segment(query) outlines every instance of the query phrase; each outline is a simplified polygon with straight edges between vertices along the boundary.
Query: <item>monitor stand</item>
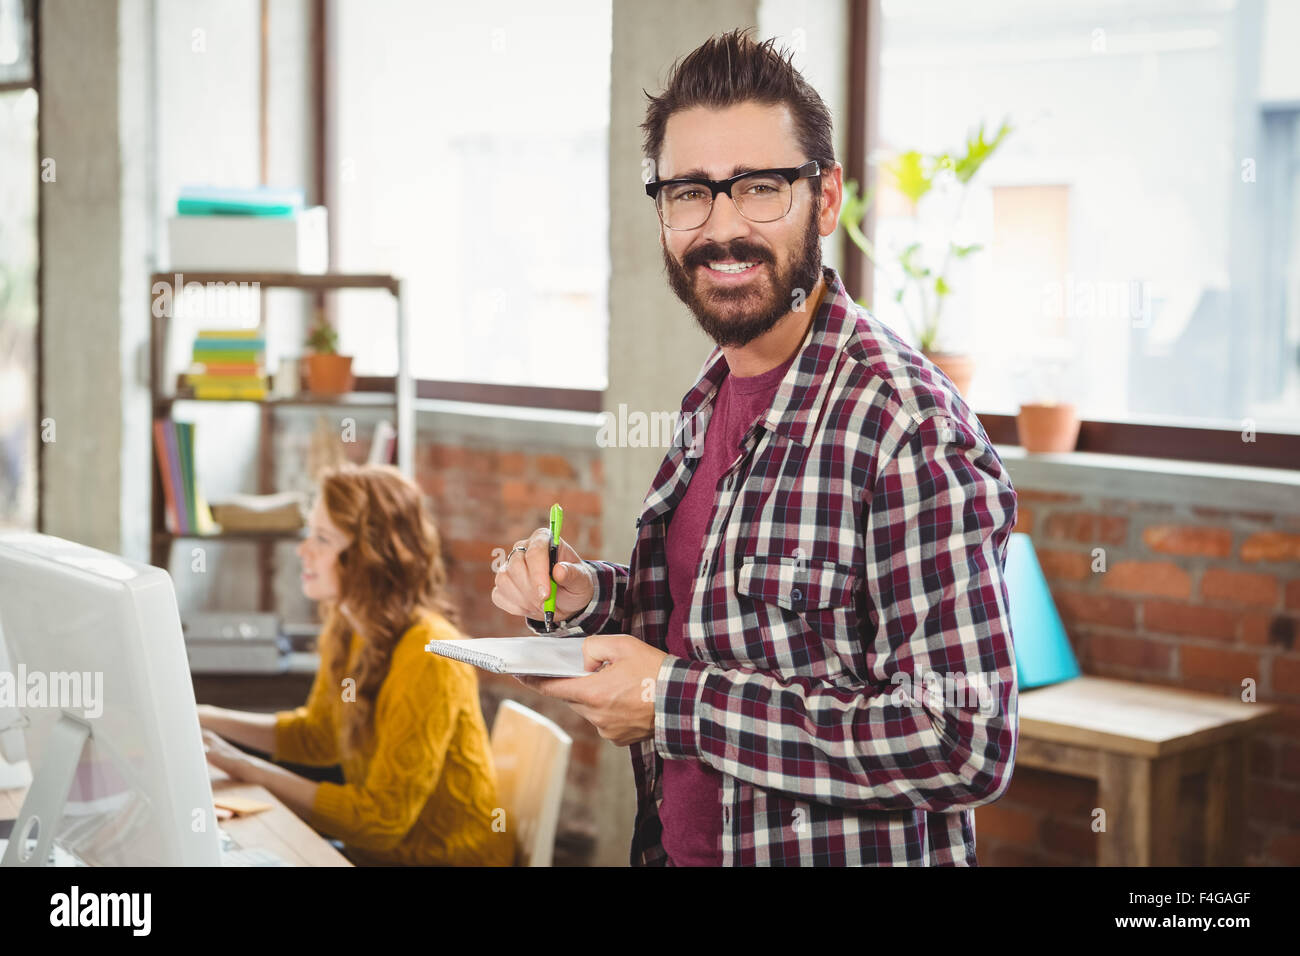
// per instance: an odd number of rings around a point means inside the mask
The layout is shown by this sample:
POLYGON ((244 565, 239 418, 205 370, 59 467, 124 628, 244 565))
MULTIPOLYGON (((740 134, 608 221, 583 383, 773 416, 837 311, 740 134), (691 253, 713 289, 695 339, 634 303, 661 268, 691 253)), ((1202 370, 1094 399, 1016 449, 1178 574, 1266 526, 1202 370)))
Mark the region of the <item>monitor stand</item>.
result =
POLYGON ((32 783, 10 833, 10 837, 0 866, 42 866, 48 861, 58 823, 61 819, 86 742, 91 738, 91 725, 64 712, 51 730, 45 745, 41 766, 33 769, 32 783), (30 850, 26 847, 33 827, 39 827, 35 849, 30 850))

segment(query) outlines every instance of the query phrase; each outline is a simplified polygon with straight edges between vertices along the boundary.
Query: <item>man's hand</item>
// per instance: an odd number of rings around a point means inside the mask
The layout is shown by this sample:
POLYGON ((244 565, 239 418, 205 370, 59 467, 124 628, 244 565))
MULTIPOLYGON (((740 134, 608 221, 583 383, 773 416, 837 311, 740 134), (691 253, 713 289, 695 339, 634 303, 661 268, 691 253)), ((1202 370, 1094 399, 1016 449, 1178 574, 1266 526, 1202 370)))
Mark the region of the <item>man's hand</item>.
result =
POLYGON ((521 682, 545 695, 566 701, 576 713, 595 726, 601 736, 619 746, 626 746, 652 737, 654 732, 654 684, 663 661, 668 655, 630 635, 598 635, 585 638, 583 643, 584 667, 593 673, 586 677, 558 678, 518 677, 521 682))
MULTIPOLYGON (((548 528, 539 528, 527 539, 516 542, 504 568, 497 572, 491 594, 493 603, 509 613, 537 620, 543 618, 543 603, 549 597, 551 576, 549 561, 550 533, 548 528)), ((594 594, 594 575, 571 546, 561 538, 554 573, 557 590, 555 620, 562 621, 587 607, 594 594)))

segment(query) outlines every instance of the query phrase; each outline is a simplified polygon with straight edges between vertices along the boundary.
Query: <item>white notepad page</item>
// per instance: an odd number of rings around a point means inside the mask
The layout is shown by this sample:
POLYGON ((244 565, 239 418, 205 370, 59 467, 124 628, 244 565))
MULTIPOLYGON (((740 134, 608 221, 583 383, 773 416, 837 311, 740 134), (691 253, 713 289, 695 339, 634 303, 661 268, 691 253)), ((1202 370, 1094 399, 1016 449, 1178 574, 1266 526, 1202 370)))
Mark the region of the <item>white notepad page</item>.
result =
POLYGON ((496 673, 557 677, 586 676, 589 672, 584 667, 582 648, 583 637, 524 636, 445 640, 432 641, 425 645, 426 650, 496 673))

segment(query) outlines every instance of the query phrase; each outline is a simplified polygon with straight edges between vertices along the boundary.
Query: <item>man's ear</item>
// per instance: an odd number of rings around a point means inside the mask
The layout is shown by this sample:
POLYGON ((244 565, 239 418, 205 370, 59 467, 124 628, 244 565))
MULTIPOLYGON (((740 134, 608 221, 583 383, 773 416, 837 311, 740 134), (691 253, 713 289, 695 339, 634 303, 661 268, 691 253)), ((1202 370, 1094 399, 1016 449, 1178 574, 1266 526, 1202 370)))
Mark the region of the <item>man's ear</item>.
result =
POLYGON ((831 170, 822 173, 820 180, 821 188, 821 208, 819 216, 819 233, 823 236, 829 236, 836 230, 843 199, 843 168, 841 163, 835 162, 831 170))

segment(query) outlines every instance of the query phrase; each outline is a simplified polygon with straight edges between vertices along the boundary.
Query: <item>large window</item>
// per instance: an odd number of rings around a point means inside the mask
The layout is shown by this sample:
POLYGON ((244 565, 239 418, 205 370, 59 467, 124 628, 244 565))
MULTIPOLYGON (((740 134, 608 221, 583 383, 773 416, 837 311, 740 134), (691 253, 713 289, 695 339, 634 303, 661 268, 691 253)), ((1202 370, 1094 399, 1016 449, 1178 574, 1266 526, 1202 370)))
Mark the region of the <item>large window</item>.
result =
POLYGON ((40 171, 37 147, 37 93, 34 87, 32 5, 16 0, 0 0, 0 269, 0 527, 37 528, 37 456, 40 424, 37 413, 37 208, 40 171))
MULTIPOLYGON (((336 4, 337 77, 334 182, 338 270, 392 272, 405 279, 412 345, 411 368, 416 378, 596 389, 606 387, 608 244, 608 132, 611 32, 611 4, 582 0, 541 4, 513 0, 451 5, 386 0, 336 4)), ((339 306, 342 341, 363 374, 393 374, 390 323, 373 315, 374 299, 342 293, 339 306)))
MULTIPOLYGON (((1085 418, 1300 433, 1300 63, 1293 45, 1300 32, 1300 5, 1278 0, 1094 0, 1046 3, 1023 0, 885 0, 881 43, 879 143, 883 154, 914 149, 932 153, 961 146, 970 128, 1009 119, 1015 130, 978 175, 952 237, 962 245, 979 244, 983 250, 955 264, 942 328, 948 348, 973 354, 978 366, 969 398, 980 413, 1014 413, 1019 403, 1047 398, 1075 401, 1085 418)), ((901 197, 884 193, 877 206, 877 244, 884 253, 917 235, 918 223, 901 197)), ((877 268, 873 306, 882 319, 902 325, 890 292, 899 284, 894 270, 877 268)), ((923 225, 946 241, 953 211, 939 196, 937 220, 923 225)))

